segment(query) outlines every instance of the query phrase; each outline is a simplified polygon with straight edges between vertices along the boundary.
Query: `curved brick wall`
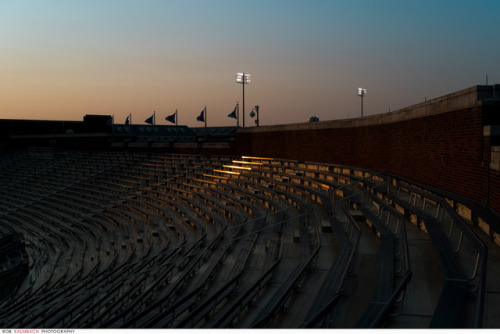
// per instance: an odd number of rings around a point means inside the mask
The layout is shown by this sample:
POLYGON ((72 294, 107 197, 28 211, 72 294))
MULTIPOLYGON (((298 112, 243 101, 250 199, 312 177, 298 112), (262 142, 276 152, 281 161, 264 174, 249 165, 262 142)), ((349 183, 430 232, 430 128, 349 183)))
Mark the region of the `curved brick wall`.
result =
POLYGON ((493 86, 477 86, 433 100, 390 113, 349 120, 247 128, 239 130, 236 136, 236 148, 239 153, 251 155, 348 165, 390 172, 451 192, 487 203, 497 211, 500 211, 500 172, 490 167, 491 154, 490 137, 483 135, 483 126, 497 122, 500 112, 499 85, 493 86))

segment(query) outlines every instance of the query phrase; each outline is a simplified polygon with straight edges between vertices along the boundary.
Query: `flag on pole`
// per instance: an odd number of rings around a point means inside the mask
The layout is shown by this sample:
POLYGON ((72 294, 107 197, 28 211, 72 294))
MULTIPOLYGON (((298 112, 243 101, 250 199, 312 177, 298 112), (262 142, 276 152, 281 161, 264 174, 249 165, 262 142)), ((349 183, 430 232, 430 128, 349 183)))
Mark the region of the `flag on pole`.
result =
POLYGON ((234 110, 227 116, 230 118, 232 118, 237 119, 236 110, 237 112, 237 107, 235 106, 234 110))
POLYGON ((130 125, 130 118, 129 120, 130 116, 131 115, 127 116, 125 123, 125 125, 128 125, 126 126, 130 125))
POLYGON ((197 116, 197 121, 205 122, 203 121, 205 121, 205 117, 204 114, 205 110, 204 108, 198 117, 197 116))
POLYGON ((176 113, 175 113, 171 115, 170 115, 165 118, 166 120, 175 124, 176 122, 176 113))
POLYGON ((154 115, 145 120, 145 124, 146 123, 153 125, 153 123, 154 115))

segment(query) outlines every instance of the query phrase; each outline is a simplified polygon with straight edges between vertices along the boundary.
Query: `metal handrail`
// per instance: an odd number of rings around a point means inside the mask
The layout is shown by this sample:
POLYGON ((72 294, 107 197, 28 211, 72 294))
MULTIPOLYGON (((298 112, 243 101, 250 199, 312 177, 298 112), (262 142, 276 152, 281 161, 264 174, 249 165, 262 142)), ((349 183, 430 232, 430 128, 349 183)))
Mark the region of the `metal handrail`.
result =
POLYGON ((377 172, 374 174, 372 174, 368 176, 362 178, 354 181, 348 184, 346 184, 336 190, 341 190, 341 189, 354 184, 356 183, 360 183, 360 182, 374 177, 380 175, 384 175, 384 172, 377 172))
POLYGON ((342 212, 346 215, 346 225, 344 225, 344 230, 347 234, 349 231, 349 225, 351 232, 349 238, 351 240, 354 229, 357 229, 358 233, 353 246, 349 247, 350 251, 346 266, 344 268, 338 285, 335 290, 335 294, 326 302, 313 318, 306 322, 303 322, 300 326, 300 328, 309 328, 314 325, 326 315, 331 308, 334 303, 340 298, 342 292, 342 288, 344 284, 346 278, 350 269, 351 263, 355 253, 358 247, 361 236, 361 229, 354 219, 344 207, 342 212))
POLYGON ((319 251, 320 247, 318 246, 308 258, 305 262, 298 266, 295 271, 298 273, 294 276, 290 276, 294 279, 287 281, 288 283, 283 289, 284 291, 273 304, 270 310, 261 318, 252 324, 250 327, 255 328, 262 327, 272 320, 276 314, 280 311, 283 306, 291 293, 292 287, 296 286, 302 278, 304 274, 306 269, 309 267, 313 260, 317 255, 319 251))
POLYGON ((400 257, 402 249, 404 250, 404 254, 401 260, 400 268, 394 272, 399 273, 406 267, 406 271, 404 276, 402 280, 399 284, 397 288, 392 293, 390 298, 385 302, 383 307, 377 315, 373 317, 366 327, 372 328, 378 326, 383 319, 387 316, 391 308, 397 302, 402 302, 404 295, 402 295, 403 289, 404 291, 411 279, 412 274, 410 262, 406 225, 401 216, 397 221, 396 231, 393 233, 398 235, 398 238, 402 240, 401 246, 401 250, 395 255, 400 257), (398 295, 400 297, 398 300, 398 295))
MULTIPOLYGON (((249 288, 241 295, 236 300, 232 305, 238 309, 241 309, 242 306, 245 306, 252 300, 274 275, 275 269, 280 262, 282 253, 283 243, 284 242, 280 242, 280 246, 278 249, 278 253, 276 259, 260 278, 249 288)), ((218 317, 211 327, 225 327, 234 319, 235 315, 235 308, 230 308, 218 317)), ((284 235, 282 232, 281 237, 283 240, 284 235)))
MULTIPOLYGON (((480 271, 479 283, 474 291, 478 291, 475 324, 476 328, 482 327, 484 312, 484 305, 485 297, 484 297, 486 281, 487 257, 487 247, 482 241, 470 228, 462 219, 456 211, 442 198, 435 198, 435 195, 430 193, 429 195, 434 198, 429 198, 442 207, 443 216, 445 211, 452 217, 452 225, 448 237, 449 239, 455 224, 461 231, 457 248, 455 249, 455 253, 459 252, 461 248, 463 234, 465 234, 466 238, 470 243, 477 253, 474 269, 472 276, 468 277, 469 281, 475 280, 480 271)), ((406 188, 411 193, 416 193, 414 189, 406 188)), ((423 194, 419 195, 423 197, 427 197, 423 194)), ((403 188, 400 184, 399 188, 403 188)), ((438 210, 437 215, 440 214, 438 210)))

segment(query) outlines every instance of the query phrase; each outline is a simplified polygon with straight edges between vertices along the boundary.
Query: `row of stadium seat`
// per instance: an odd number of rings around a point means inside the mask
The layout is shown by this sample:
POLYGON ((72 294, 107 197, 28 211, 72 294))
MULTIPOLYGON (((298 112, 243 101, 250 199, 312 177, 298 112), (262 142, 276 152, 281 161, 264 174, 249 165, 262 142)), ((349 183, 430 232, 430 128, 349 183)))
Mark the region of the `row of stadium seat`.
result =
POLYGON ((487 268, 487 238, 478 238, 478 227, 467 223, 447 198, 392 175, 352 167, 255 157, 194 156, 138 152, 86 152, 70 151, 38 152, 31 150, 2 155, 0 191, 0 233, 15 231, 23 233, 31 263, 29 275, 1 305, 0 324, 4 327, 308 327, 401 327, 463 327, 482 326, 487 268), (443 274, 438 274, 429 285, 430 302, 414 301, 414 280, 432 275, 441 262, 443 274), (428 270, 417 261, 432 248, 435 255, 429 258, 428 270), (366 277, 359 288, 352 282, 366 277), (449 270, 464 272, 459 276, 449 274, 449 270), (415 312, 415 317, 396 316, 415 312), (413 247, 414 243, 423 243, 423 247, 413 247))

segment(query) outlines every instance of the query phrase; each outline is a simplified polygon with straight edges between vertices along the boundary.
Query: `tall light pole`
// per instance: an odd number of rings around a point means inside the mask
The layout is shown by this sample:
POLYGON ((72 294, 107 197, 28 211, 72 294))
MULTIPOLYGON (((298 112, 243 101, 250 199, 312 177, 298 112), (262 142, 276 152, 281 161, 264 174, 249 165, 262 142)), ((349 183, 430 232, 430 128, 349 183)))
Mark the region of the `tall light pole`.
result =
POLYGON ((358 88, 358 96, 362 97, 361 98, 361 117, 363 117, 363 98, 366 94, 366 92, 367 90, 362 88, 358 88))
POLYGON ((241 73, 237 73, 236 78, 236 83, 241 83, 243 88, 242 110, 243 118, 243 128, 245 128, 245 93, 244 95, 245 89, 244 91, 245 84, 249 84, 250 82, 250 74, 241 73))

